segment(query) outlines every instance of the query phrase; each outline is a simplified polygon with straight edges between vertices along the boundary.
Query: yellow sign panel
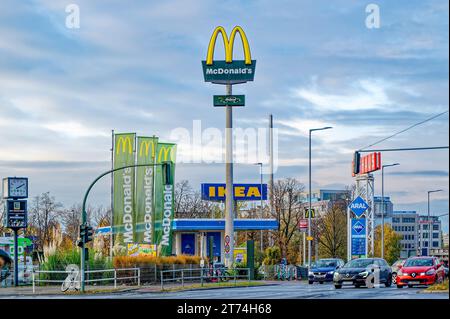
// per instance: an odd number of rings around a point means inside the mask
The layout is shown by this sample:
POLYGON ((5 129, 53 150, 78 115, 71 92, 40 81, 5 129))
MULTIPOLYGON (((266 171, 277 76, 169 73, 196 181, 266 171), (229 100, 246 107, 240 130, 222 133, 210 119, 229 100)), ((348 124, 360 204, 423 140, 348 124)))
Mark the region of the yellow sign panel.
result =
POLYGON ((225 60, 227 63, 231 63, 233 59, 233 47, 236 34, 239 33, 241 38, 242 43, 244 52, 245 62, 246 65, 252 64, 251 57, 250 49, 247 38, 243 30, 240 26, 235 26, 232 31, 229 40, 224 28, 220 26, 214 30, 211 38, 209 43, 206 61, 206 65, 212 65, 213 61, 216 39, 220 32, 223 40, 225 52, 225 60))
POLYGON ((309 236, 305 238, 309 241, 312 241, 313 239, 313 237, 309 236))
POLYGON ((234 261, 237 263, 242 263, 246 264, 247 260, 247 248, 245 247, 235 247, 234 250, 233 255, 234 253, 234 261))

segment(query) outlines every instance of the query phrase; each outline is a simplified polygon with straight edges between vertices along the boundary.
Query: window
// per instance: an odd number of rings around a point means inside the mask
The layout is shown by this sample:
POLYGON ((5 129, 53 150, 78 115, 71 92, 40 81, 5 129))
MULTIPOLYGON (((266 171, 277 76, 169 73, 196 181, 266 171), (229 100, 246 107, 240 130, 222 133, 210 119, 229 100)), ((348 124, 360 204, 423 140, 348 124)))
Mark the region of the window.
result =
POLYGON ((402 222, 405 223, 413 223, 415 222, 415 218, 409 218, 411 217, 407 218, 409 217, 404 217, 403 219, 402 217, 402 222))
POLYGON ((433 224, 433 230, 439 230, 440 229, 439 224, 433 224))
POLYGON ((428 230, 428 226, 429 225, 425 224, 422 226, 423 230, 428 230))
POLYGON ((393 223, 400 223, 400 218, 396 217, 393 217, 392 220, 393 223))
POLYGON ((434 248, 439 247, 439 242, 437 241, 433 241, 433 246, 434 248))
POLYGON ((433 233, 433 237, 434 239, 438 239, 439 237, 439 233, 433 233))
POLYGON ((428 233, 422 233, 422 238, 426 238, 425 239, 429 238, 428 234, 429 235, 428 233))

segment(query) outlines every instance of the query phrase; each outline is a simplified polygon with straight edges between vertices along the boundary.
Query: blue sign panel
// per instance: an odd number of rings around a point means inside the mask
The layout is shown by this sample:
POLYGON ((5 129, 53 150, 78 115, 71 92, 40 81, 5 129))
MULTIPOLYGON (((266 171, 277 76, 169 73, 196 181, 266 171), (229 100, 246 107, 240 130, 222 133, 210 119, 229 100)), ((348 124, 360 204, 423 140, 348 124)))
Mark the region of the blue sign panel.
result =
POLYGON ((360 217, 369 207, 369 205, 359 196, 353 200, 349 207, 354 214, 358 217, 360 217))
MULTIPOLYGON (((267 184, 234 184, 233 186, 234 190, 233 194, 234 200, 248 201, 251 200, 261 200, 261 194, 262 196, 262 200, 267 200, 267 184), (262 191, 260 190, 262 185, 262 191)), ((225 201, 226 184, 210 183, 202 183, 201 186, 201 194, 203 200, 220 201, 225 201)))
POLYGON ((358 219, 351 219, 351 252, 352 256, 356 256, 360 257, 366 255, 366 221, 363 217, 358 219))

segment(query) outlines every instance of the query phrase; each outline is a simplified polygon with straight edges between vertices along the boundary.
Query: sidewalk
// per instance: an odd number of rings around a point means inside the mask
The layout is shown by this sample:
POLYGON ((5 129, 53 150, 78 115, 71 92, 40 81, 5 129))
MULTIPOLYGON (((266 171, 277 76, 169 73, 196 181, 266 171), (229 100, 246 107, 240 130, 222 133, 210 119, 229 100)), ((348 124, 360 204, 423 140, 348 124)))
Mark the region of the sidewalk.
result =
MULTIPOLYGON (((75 295, 79 293, 79 292, 71 290, 64 293, 61 290, 61 286, 35 286, 35 293, 33 293, 33 289, 31 285, 29 286, 10 287, 4 288, 0 288, 0 299, 3 298, 26 296, 39 295, 62 295, 75 295)), ((86 293, 107 293, 122 292, 134 290, 144 287, 148 288, 152 286, 140 286, 142 287, 134 286, 120 286, 118 285, 116 289, 112 285, 104 286, 95 286, 87 285, 86 288, 86 293)), ((160 285, 154 285, 155 290, 160 291, 160 285)))

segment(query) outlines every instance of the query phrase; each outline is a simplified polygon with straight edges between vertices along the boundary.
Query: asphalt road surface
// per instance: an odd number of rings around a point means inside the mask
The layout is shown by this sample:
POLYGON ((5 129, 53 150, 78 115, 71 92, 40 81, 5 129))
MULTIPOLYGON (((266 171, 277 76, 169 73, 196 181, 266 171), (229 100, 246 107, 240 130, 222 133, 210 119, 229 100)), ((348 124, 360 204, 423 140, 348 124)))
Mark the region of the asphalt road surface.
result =
MULTIPOLYGON (((382 287, 369 289, 365 288, 344 287, 337 291, 332 284, 325 284, 321 285, 317 284, 312 285, 296 282, 282 282, 282 283, 266 286, 262 286, 231 288, 210 289, 160 293, 150 292, 134 291, 106 294, 86 295, 81 298, 110 299, 132 298, 135 299, 229 299, 258 299, 262 298, 271 299, 375 299, 449 299, 448 293, 421 293, 425 288, 407 288, 399 289, 394 286, 387 288, 383 286, 382 287)), ((50 296, 41 295, 37 296, 21 296, 21 298, 80 298, 79 296, 64 295, 58 296, 50 296)))

